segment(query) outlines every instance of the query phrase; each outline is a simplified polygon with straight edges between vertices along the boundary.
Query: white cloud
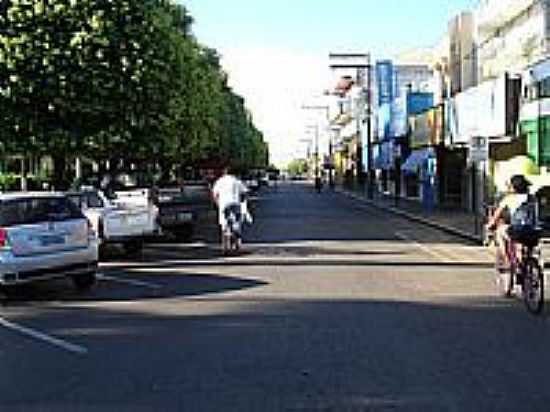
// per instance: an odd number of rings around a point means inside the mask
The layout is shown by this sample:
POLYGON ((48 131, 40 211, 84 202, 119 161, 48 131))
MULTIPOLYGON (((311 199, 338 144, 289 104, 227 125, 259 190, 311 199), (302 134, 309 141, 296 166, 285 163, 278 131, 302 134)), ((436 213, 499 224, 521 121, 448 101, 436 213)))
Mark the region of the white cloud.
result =
POLYGON ((283 165, 295 156, 305 154, 304 144, 298 141, 304 137, 306 124, 311 123, 312 113, 306 113, 301 109, 302 105, 312 101, 313 96, 320 96, 329 85, 330 75, 328 68, 328 58, 284 49, 260 48, 229 48, 221 51, 223 68, 228 72, 230 84, 236 92, 245 98, 247 107, 251 110, 256 126, 262 131, 270 147, 272 163, 283 165))

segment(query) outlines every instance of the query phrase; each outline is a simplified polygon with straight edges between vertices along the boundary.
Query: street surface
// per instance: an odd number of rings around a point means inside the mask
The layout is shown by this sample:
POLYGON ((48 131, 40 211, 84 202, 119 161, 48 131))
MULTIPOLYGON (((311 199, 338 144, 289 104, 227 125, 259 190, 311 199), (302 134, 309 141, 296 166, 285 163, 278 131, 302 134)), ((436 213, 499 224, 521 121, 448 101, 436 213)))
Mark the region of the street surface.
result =
POLYGON ((550 392, 546 378, 550 369, 550 324, 546 315, 538 319, 528 314, 518 299, 507 300, 496 296, 490 254, 483 248, 373 208, 334 192, 318 194, 304 184, 283 184, 263 190, 255 204, 255 225, 247 230, 244 252, 239 257, 221 258, 213 227, 200 231, 192 244, 158 243, 148 245, 142 256, 132 259, 121 257, 102 264, 102 277, 97 287, 88 294, 76 294, 65 281, 24 288, 17 297, 0 305, 0 411, 506 411, 550 411, 550 392))

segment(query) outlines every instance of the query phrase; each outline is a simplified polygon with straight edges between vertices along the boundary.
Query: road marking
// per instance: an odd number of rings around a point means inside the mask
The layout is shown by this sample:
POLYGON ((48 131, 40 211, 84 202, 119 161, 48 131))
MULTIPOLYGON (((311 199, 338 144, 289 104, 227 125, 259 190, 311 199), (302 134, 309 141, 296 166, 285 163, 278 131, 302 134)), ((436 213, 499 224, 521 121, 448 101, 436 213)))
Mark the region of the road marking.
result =
POLYGON ((420 243, 408 236, 400 232, 394 232, 395 236, 400 239, 404 241, 409 242, 430 255, 436 258, 442 262, 449 261, 456 262, 453 258, 444 254, 438 252, 420 243))
POLYGON ((144 287, 157 290, 163 288, 163 286, 158 284, 142 281, 131 279, 126 279, 113 276, 103 275, 105 274, 99 274, 98 277, 99 280, 103 280, 122 283, 134 286, 144 287))
POLYGON ((33 329, 23 326, 16 324, 5 319, 0 317, 0 325, 10 330, 14 331, 18 333, 32 338, 52 345, 73 353, 84 355, 88 353, 88 351, 84 346, 76 345, 61 339, 53 337, 33 329))

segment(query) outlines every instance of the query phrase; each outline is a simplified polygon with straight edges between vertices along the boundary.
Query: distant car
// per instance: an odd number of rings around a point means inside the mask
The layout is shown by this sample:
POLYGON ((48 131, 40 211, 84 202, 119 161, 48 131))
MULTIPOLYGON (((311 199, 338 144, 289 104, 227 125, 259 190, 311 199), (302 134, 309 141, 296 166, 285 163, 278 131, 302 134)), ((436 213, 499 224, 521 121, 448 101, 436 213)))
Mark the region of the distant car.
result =
POLYGON ((193 235, 196 218, 196 215, 189 205, 185 198, 182 188, 158 188, 155 203, 159 210, 158 221, 163 234, 171 235, 180 240, 189 240, 193 235))
POLYGON ((129 193, 117 193, 116 199, 109 199, 100 191, 93 189, 85 189, 79 192, 72 192, 68 194, 69 198, 80 208, 98 234, 102 245, 113 243, 121 244, 128 253, 133 253, 141 250, 144 238, 155 234, 157 230, 157 222, 158 209, 147 201, 146 194, 140 193, 145 198, 139 198, 139 193, 133 191, 129 193))
POLYGON ((244 183, 249 191, 252 193, 255 193, 259 191, 260 187, 260 183, 258 179, 253 178, 249 178, 244 181, 244 183))
POLYGON ((98 241, 97 236, 86 217, 65 195, 58 193, 14 193, 12 194, 0 194, 0 285, 4 288, 35 281, 66 276, 71 278, 76 288, 80 290, 86 290, 93 286, 96 280, 96 273, 98 265, 98 241))
POLYGON ((201 214, 212 207, 210 188, 207 182, 203 181, 187 181, 183 186, 179 186, 160 188, 156 190, 155 203, 159 211, 159 216, 158 220, 162 233, 170 235, 179 240, 189 241, 192 237, 201 214))

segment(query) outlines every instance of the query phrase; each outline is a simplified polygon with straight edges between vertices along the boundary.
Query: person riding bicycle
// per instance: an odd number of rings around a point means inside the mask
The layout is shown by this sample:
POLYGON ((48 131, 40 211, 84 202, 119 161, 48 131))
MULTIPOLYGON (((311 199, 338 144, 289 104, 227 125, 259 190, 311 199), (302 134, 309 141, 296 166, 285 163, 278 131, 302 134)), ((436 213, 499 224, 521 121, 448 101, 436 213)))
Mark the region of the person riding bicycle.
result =
POLYGON ((213 197, 218 207, 219 214, 219 222, 222 232, 227 228, 227 213, 230 211, 234 211, 236 215, 240 217, 243 212, 242 209, 242 202, 246 195, 248 190, 241 180, 231 174, 229 168, 227 167, 223 170, 223 174, 215 183, 212 190, 213 197))
POLYGON ((513 176, 510 180, 510 185, 513 192, 508 194, 502 199, 487 225, 488 230, 492 230, 496 229, 496 237, 498 248, 498 252, 503 262, 507 255, 506 250, 506 246, 510 239, 511 231, 517 230, 521 226, 530 227, 536 225, 534 209, 535 210, 533 197, 529 193, 529 186, 532 184, 522 175, 518 174, 513 176))

